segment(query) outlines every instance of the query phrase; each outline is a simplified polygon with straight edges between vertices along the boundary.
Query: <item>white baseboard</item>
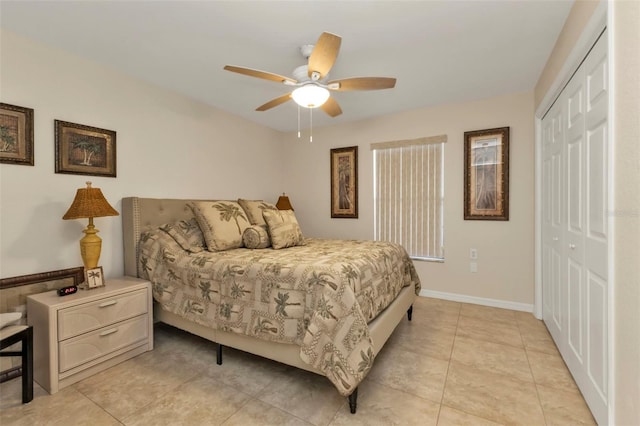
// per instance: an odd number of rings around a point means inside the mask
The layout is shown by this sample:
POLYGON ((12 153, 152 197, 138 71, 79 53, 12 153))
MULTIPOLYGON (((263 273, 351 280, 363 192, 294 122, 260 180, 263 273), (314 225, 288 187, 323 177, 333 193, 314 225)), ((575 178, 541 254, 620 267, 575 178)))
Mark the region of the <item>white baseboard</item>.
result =
POLYGON ((533 304, 529 304, 493 299, 477 297, 453 293, 434 291, 425 289, 421 289, 419 295, 424 297, 428 297, 453 301, 494 307, 514 310, 528 312, 533 312, 533 304))

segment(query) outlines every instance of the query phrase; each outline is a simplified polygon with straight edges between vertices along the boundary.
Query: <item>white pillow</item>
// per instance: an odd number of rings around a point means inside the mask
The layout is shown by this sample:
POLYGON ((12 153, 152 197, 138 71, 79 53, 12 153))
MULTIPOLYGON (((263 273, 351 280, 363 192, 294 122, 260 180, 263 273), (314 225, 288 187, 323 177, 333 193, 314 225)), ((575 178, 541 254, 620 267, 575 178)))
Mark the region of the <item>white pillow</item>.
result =
POLYGON ((0 313, 0 328, 4 328, 5 326, 12 325, 16 325, 18 321, 22 318, 22 313, 20 312, 13 312, 11 313, 0 313))

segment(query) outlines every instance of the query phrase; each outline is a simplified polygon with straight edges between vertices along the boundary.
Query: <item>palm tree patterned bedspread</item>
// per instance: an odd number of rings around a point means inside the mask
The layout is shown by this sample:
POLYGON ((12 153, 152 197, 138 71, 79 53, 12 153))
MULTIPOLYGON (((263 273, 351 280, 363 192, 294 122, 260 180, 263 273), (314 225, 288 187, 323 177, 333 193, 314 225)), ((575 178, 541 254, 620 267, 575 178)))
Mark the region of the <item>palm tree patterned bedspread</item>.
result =
POLYGON ((412 262, 403 247, 393 243, 370 241, 307 239, 305 245, 279 250, 268 249, 252 250, 243 248, 217 252, 203 252, 192 254, 184 250, 165 232, 157 230, 142 234, 139 249, 139 274, 152 282, 154 298, 163 309, 205 326, 273 341, 300 345, 300 359, 324 373, 342 395, 349 395, 365 377, 373 363, 374 352, 367 324, 391 303, 404 286, 414 286, 416 294, 420 291, 420 282, 412 262))

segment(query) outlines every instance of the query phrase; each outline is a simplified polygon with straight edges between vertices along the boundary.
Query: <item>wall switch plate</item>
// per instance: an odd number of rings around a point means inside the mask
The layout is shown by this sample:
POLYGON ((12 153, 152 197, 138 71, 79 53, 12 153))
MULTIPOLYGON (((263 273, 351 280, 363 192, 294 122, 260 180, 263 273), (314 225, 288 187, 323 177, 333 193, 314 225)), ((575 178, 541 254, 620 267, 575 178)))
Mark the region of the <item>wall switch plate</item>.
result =
POLYGON ((477 249, 473 248, 471 248, 470 251, 470 259, 476 259, 478 258, 478 254, 477 249))
POLYGON ((476 262, 471 262, 470 265, 470 272, 472 273, 476 273, 478 271, 477 264, 476 262))

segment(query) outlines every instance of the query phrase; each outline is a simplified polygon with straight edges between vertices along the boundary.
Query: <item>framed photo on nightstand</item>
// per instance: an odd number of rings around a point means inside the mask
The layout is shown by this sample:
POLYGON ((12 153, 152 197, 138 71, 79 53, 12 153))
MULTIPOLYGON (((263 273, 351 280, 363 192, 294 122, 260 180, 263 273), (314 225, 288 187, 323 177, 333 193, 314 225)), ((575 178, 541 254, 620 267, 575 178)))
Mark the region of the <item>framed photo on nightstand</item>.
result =
POLYGON ((85 270, 85 278, 86 288, 89 289, 100 287, 105 285, 103 271, 103 267, 98 267, 94 268, 85 270))

